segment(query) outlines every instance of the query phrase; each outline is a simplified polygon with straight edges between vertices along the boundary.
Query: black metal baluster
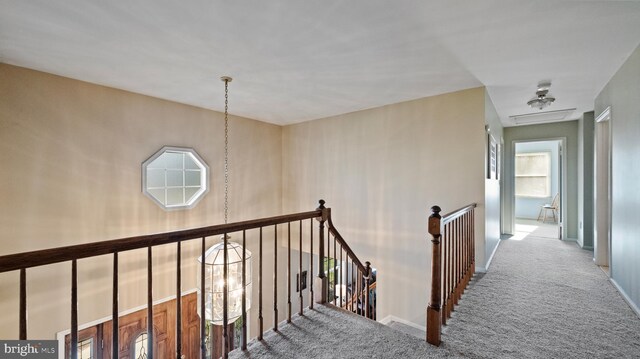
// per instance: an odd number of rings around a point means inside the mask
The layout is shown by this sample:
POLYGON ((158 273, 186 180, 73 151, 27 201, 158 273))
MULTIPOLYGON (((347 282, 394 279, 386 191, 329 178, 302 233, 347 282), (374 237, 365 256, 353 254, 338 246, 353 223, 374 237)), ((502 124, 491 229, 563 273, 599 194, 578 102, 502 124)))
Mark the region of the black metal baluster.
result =
POLYGON ((223 242, 224 247, 223 248, 223 308, 223 346, 222 344, 223 352, 223 358, 227 359, 229 350, 228 316, 228 283, 229 279, 228 274, 228 267, 229 263, 228 252, 228 237, 227 233, 224 233, 223 242))
POLYGON ((313 310, 314 300, 314 295, 313 284, 314 280, 313 273, 313 225, 313 219, 310 219, 310 256, 309 254, 310 259, 310 263, 309 267, 310 273, 309 279, 310 285, 309 308, 313 310))
POLYGON ((288 305, 287 312, 287 322, 290 323, 291 321, 291 311, 292 307, 291 302, 291 224, 292 223, 288 222, 288 244, 287 249, 288 247, 287 258, 287 307, 288 305))
POLYGON ((260 227, 259 238, 259 306, 258 311, 259 317, 258 315, 259 328, 258 339, 263 341, 263 330, 264 332, 263 323, 263 312, 262 314, 263 306, 263 294, 262 296, 263 282, 262 278, 263 272, 263 259, 262 261, 263 253, 263 229, 264 228, 260 227))
POLYGON ((148 248, 148 255, 147 262, 148 260, 147 277, 147 306, 148 304, 147 313, 147 355, 148 359, 153 359, 153 331, 154 333, 153 324, 153 303, 152 268, 152 248, 150 245, 148 248))
POLYGON ((112 359, 118 359, 119 355, 119 310, 118 306, 119 298, 119 281, 118 277, 119 275, 118 252, 114 252, 113 261, 113 272, 112 295, 112 359))
POLYGON ((303 298, 302 291, 303 293, 302 286, 302 262, 303 254, 302 256, 303 250, 303 236, 302 219, 299 222, 299 255, 298 282, 297 286, 299 290, 299 315, 303 315, 303 298))
POLYGON ((19 310, 19 340, 27 340, 27 304, 26 281, 26 269, 21 267, 20 272, 20 287, 19 310))
POLYGON ((72 273, 71 296, 71 330, 70 337, 71 359, 78 359, 78 328, 77 305, 77 263, 76 259, 72 259, 72 273))
POLYGON ((242 245, 243 249, 242 260, 242 275, 243 273, 242 282, 242 343, 241 347, 243 351, 247 349, 247 327, 246 290, 246 279, 247 275, 246 266, 246 230, 243 230, 243 236, 242 245))
POLYGON ((276 331, 278 330, 278 317, 277 294, 277 247, 278 243, 277 234, 277 225, 274 225, 274 263, 273 286, 273 299, 274 297, 273 304, 274 313, 273 322, 273 330, 276 331))
POLYGON ((181 325, 182 317, 182 309, 181 280, 181 241, 176 242, 176 252, 177 250, 176 259, 176 324, 176 358, 180 359, 182 356, 182 329, 181 325))
POLYGON ((201 258, 202 258, 200 270, 201 277, 200 280, 200 353, 200 358, 203 359, 207 358, 206 351, 206 335, 205 328, 206 330, 205 315, 206 317, 205 310, 205 265, 206 259, 205 254, 205 237, 202 237, 201 244, 201 258))

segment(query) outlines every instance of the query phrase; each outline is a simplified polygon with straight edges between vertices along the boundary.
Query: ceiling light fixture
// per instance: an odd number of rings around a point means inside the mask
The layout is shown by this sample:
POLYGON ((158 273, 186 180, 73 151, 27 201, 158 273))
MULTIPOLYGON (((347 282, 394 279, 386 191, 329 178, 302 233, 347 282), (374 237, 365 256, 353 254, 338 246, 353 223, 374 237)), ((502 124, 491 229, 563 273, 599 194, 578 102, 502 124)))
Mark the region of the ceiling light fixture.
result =
POLYGON ((539 109, 540 110, 551 105, 555 101, 555 97, 549 93, 549 89, 551 85, 551 81, 540 81, 537 88, 536 95, 530 100, 527 103, 530 107, 539 109))
MULTIPOLYGON (((198 301, 201 301, 201 290, 205 292, 205 304, 199 303, 198 310, 200 315, 204 315, 208 324, 221 325, 226 325, 235 321, 251 308, 251 281, 252 275, 251 252, 242 247, 246 247, 246 237, 243 233, 242 245, 229 241, 230 237, 227 233, 220 237, 220 242, 207 250, 204 256, 200 256, 198 260, 204 268, 199 271, 197 280, 198 286, 198 301)), ((228 175, 229 171, 228 140, 229 125, 228 116, 228 84, 232 81, 232 77, 224 76, 220 78, 224 83, 225 100, 224 115, 224 223, 228 224, 228 175)))

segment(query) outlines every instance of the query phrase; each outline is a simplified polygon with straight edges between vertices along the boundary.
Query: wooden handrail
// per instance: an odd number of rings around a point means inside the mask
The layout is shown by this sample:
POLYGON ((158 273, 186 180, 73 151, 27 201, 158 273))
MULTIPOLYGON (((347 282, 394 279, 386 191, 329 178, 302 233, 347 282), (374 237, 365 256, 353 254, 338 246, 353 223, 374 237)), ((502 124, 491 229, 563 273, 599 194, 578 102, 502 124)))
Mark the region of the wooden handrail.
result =
MULTIPOLYGON (((357 293, 353 293, 353 294, 349 300, 350 301, 345 302, 345 303, 342 307, 346 309, 350 307, 352 303, 356 301, 357 299, 357 293)), ((377 281, 369 285, 369 291, 377 289, 377 281)))
POLYGON ((432 212, 428 219, 428 231, 432 238, 431 285, 430 301, 427 308, 427 324, 426 341, 437 346, 441 343, 441 327, 450 316, 453 309, 462 295, 475 270, 474 210, 477 206, 476 202, 448 213, 444 216, 440 215, 441 209, 438 205, 431 208, 432 212))
POLYGON ((330 233, 331 232, 342 247, 348 254, 361 271, 366 272, 366 267, 359 259, 352 250, 338 231, 333 224, 331 216, 331 208, 327 208, 329 214, 327 222, 330 233))
POLYGON ((473 203, 455 210, 448 213, 442 216, 442 225, 444 225, 467 213, 473 209, 477 207, 477 203, 473 203))
POLYGON ((119 239, 61 247, 0 256, 0 273, 10 271, 69 261, 75 259, 85 258, 156 246, 187 240, 213 236, 285 223, 306 219, 316 218, 322 215, 321 210, 312 211, 225 224, 156 234, 137 236, 119 239))
MULTIPOLYGON (((298 213, 177 231, 139 236, 5 255, 0 257, 0 273, 19 270, 20 280, 19 336, 21 340, 27 339, 27 269, 56 263, 71 262, 72 266, 71 320, 70 345, 72 349, 78 345, 78 259, 113 254, 112 311, 113 321, 112 344, 118 349, 119 335, 118 321, 119 309, 118 302, 119 252, 146 248, 147 284, 147 309, 148 355, 152 359, 154 346, 153 299, 153 247, 176 243, 176 350, 173 354, 180 358, 182 353, 181 346, 183 337, 180 332, 183 311, 180 297, 182 292, 181 269, 181 242, 191 240, 200 240, 200 252, 202 260, 199 270, 201 277, 199 285, 205 289, 205 237, 223 235, 223 256, 225 265, 229 261, 227 250, 228 234, 242 231, 242 246, 246 249, 246 230, 259 229, 258 276, 258 339, 263 339, 263 295, 262 290, 263 268, 263 227, 274 226, 273 275, 273 321, 273 330, 278 330, 278 244, 278 225, 287 223, 287 320, 291 319, 291 222, 299 221, 299 242, 300 249, 298 271, 302 273, 303 220, 309 220, 311 224, 309 235, 310 245, 309 258, 311 278, 314 274, 314 219, 320 222, 318 229, 318 247, 319 269, 316 274, 321 281, 317 290, 324 295, 319 298, 314 297, 313 280, 311 283, 309 305, 312 309, 313 302, 324 303, 329 289, 324 268, 324 258, 333 258, 334 272, 333 285, 342 284, 364 284, 361 288, 375 288, 375 283, 369 286, 372 275, 370 262, 362 263, 333 225, 330 208, 324 207, 324 201, 320 199, 320 205, 316 210, 298 213), (354 267, 351 272, 352 280, 344 282, 346 273, 335 271, 336 262, 342 260, 345 252, 345 269, 351 263, 359 273, 354 279, 354 267), (330 251, 330 237, 333 236, 333 256, 330 251), (324 243, 325 234, 328 242, 325 250, 324 243), (336 255, 339 245, 340 257, 336 255)), ((227 359, 231 344, 227 339, 231 337, 227 327, 228 318, 228 268, 224 266, 223 275, 227 280, 223 285, 223 348, 221 356, 227 359)), ((200 355, 204 357, 207 352, 205 337, 205 290, 200 290, 200 355)), ((246 349, 246 296, 243 290, 242 297, 243 336, 242 349, 246 349)), ((368 293, 363 300, 366 306, 361 315, 375 319, 375 312, 371 312, 368 293)), ((299 313, 303 314, 303 297, 300 289, 300 306, 299 313)), ((243 251, 243 273, 245 269, 246 250, 243 251)), ((117 359, 119 350, 112 350, 113 359, 117 359)), ((246 276, 242 276, 243 289, 246 283, 246 276)), ((77 352, 71 350, 72 358, 77 356, 77 352)), ((359 290, 361 297, 364 291, 359 290)))

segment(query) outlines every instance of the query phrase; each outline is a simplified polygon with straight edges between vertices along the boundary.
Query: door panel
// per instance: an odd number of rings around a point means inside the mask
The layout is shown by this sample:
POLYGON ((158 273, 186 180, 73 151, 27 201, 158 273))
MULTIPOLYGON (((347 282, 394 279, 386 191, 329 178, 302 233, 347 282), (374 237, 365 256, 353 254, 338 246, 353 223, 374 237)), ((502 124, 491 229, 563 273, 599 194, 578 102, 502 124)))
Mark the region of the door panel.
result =
MULTIPOLYGON (((154 306, 154 358, 161 359, 175 358, 175 343, 176 303, 174 299, 154 306)), ((197 296, 195 292, 182 297, 182 353, 185 358, 199 358, 200 329, 200 321, 197 312, 197 296)), ((147 331, 147 310, 144 309, 119 317, 119 339, 118 358, 123 359, 133 359, 136 338, 147 331)), ((93 337, 95 359, 112 359, 112 321, 108 321, 86 329, 79 331, 78 342, 93 337)), ((66 343, 66 353, 65 358, 69 358, 70 334, 65 337, 66 343)))

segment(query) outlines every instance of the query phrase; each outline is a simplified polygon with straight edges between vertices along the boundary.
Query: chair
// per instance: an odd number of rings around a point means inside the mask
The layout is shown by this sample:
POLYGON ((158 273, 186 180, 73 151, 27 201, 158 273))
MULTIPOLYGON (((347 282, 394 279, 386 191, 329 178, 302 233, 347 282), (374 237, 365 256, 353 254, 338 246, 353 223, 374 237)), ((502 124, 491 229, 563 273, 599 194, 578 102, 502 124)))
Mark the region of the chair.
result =
POLYGON ((559 206, 559 194, 556 194, 553 199, 551 204, 544 204, 541 208, 537 220, 540 221, 542 217, 542 222, 545 223, 547 218, 547 214, 550 209, 551 212, 553 217, 553 221, 557 223, 557 216, 556 214, 558 210, 559 206))

